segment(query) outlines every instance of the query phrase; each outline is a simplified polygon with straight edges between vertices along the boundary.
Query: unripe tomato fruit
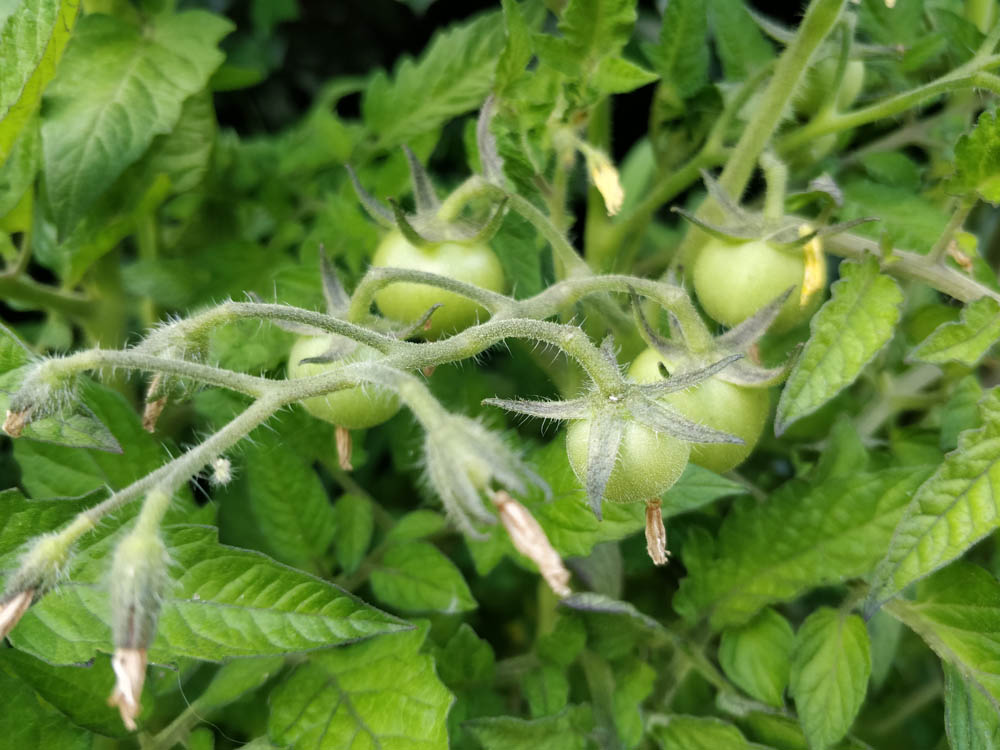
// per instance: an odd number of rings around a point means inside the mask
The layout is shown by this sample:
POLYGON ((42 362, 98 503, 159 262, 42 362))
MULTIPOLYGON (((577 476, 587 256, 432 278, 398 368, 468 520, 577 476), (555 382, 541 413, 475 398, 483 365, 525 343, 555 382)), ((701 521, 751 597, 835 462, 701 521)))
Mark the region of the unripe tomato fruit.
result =
MULTIPOLYGON (((744 444, 716 443, 692 444, 690 459, 693 463, 718 473, 723 473, 742 463, 751 453, 763 432, 770 410, 770 401, 767 389, 746 387, 729 383, 716 377, 712 377, 690 388, 662 396, 663 401, 691 420, 744 439, 744 444)), ((638 383, 655 383, 663 380, 657 366, 661 361, 671 373, 675 366, 652 348, 647 348, 635 358, 627 374, 638 383)))
MULTIPOLYGON (((475 285, 493 291, 502 292, 504 284, 504 275, 498 258, 486 244, 446 242, 420 247, 413 246, 399 231, 392 231, 381 242, 374 255, 372 265, 379 267, 394 267, 430 272, 475 285)), ((433 286, 399 281, 381 289, 374 297, 383 315, 402 322, 414 322, 436 303, 443 305, 432 315, 430 328, 425 334, 427 338, 435 338, 464 329, 487 316, 483 308, 471 300, 433 286)))
MULTIPOLYGON (((822 58, 808 70, 802 92, 794 101, 795 111, 802 117, 808 118, 815 114, 833 94, 833 88, 838 62, 835 56, 822 58)), ((849 60, 845 68, 840 87, 837 92, 836 107, 837 111, 848 111, 863 90, 865 70, 864 63, 860 60, 849 60)))
MULTIPOLYGON (((364 429, 383 423, 395 415, 400 409, 399 397, 388 389, 370 384, 365 384, 309 398, 301 402, 308 412, 317 418, 348 429, 364 429)), ((375 359, 380 354, 370 347, 341 336, 307 336, 299 338, 291 349, 288 366, 288 378, 295 379, 320 374, 355 362, 375 359), (324 355, 333 347, 344 350, 344 356, 334 361, 325 363, 301 363, 301 360, 324 355)))
MULTIPOLYGON (((624 429, 615 465, 605 489, 605 499, 618 503, 632 503, 657 498, 674 484, 683 472, 688 460, 690 449, 689 444, 666 434, 659 434, 634 421, 628 421, 624 429)), ((587 419, 573 420, 566 431, 567 453, 570 465, 581 483, 586 482, 590 428, 591 421, 587 419)))
MULTIPOLYGON (((811 295, 805 307, 801 305, 800 295, 805 269, 805 258, 802 249, 785 249, 764 240, 732 244, 712 237, 698 252, 692 270, 694 287, 700 303, 713 319, 727 326, 736 326, 791 287, 795 287, 769 330, 779 332, 791 329, 808 318, 817 307, 822 297, 818 291, 811 295)), ((824 286, 826 273, 824 265, 820 270, 819 287, 824 286)))

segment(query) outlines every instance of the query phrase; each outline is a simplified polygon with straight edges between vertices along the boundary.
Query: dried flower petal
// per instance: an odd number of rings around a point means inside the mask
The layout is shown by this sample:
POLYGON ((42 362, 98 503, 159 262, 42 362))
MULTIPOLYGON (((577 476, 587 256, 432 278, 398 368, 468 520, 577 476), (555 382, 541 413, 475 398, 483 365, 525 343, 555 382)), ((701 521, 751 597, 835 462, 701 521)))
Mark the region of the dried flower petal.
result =
POLYGON ((147 650, 140 648, 120 648, 115 651, 112 661, 112 665, 116 678, 116 684, 108 700, 109 705, 118 707, 122 720, 127 729, 133 731, 137 729, 136 719, 141 709, 140 701, 146 674, 147 658, 147 650))
POLYGON ((335 440, 338 458, 338 462, 341 469, 345 471, 353 471, 353 466, 351 462, 352 452, 352 440, 350 432, 347 428, 338 425, 335 429, 335 440))
POLYGON ((662 519, 661 502, 658 498, 646 502, 646 518, 645 533, 647 544, 647 552, 655 565, 660 566, 668 564, 669 560, 669 553, 667 549, 667 539, 665 527, 662 519))
POLYGON ((500 518, 516 549, 535 563, 545 581, 557 596, 566 597, 572 593, 569 587, 570 573, 565 567, 561 558, 549 541, 544 531, 525 506, 503 491, 491 493, 491 499, 499 511, 500 518))
POLYGON ((20 436, 29 419, 31 410, 27 409, 22 411, 15 411, 7 410, 2 428, 4 432, 12 438, 16 438, 20 436))
POLYGON ((0 600, 0 639, 5 638, 17 624, 31 605, 35 593, 34 589, 27 589, 0 600))
MULTIPOLYGON (((823 254, 821 239, 817 236, 807 242, 803 248, 805 259, 804 276, 800 294, 800 306, 806 307, 814 295, 825 286, 825 260, 823 254)), ((799 236, 805 236, 814 230, 808 224, 804 224, 799 227, 799 236)))
POLYGON ((601 194, 605 203, 607 214, 611 216, 616 215, 621 209, 624 203, 625 196, 623 188, 620 182, 618 170, 606 156, 598 152, 595 156, 588 158, 588 165, 591 178, 595 186, 601 194))
POLYGON ((144 430, 151 433, 155 432, 157 422, 167 403, 167 398, 165 396, 146 403, 142 418, 142 426, 144 430))

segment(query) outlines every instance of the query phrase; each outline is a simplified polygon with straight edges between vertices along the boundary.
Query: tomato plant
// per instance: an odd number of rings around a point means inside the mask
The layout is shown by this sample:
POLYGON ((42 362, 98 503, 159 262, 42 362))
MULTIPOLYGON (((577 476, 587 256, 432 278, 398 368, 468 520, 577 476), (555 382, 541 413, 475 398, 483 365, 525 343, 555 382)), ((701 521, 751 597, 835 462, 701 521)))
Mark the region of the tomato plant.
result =
POLYGON ((358 746, 399 750, 988 750, 1000 736, 1000 357, 1000 17, 995 0, 816 0, 772 4, 739 0, 342 0, 0 1, 0 420, 0 747, 84 750, 335 750, 358 746))

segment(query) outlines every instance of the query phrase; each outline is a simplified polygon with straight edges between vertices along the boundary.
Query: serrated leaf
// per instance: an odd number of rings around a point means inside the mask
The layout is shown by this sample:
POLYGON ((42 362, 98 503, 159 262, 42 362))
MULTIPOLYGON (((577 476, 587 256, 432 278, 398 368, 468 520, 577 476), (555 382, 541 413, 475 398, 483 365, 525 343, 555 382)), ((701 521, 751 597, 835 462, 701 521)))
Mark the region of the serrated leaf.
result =
POLYGON ((708 14, 716 49, 722 62, 725 77, 729 80, 745 80, 751 72, 768 63, 774 56, 774 50, 758 29, 741 0, 712 0, 707 3, 708 14))
POLYGON ((768 603, 792 599, 812 587, 832 583, 867 574, 889 544, 892 531, 920 483, 930 474, 931 468, 908 467, 834 478, 815 488, 800 480, 792 480, 770 496, 766 503, 748 502, 735 505, 720 528, 715 558, 685 557, 688 573, 674 599, 674 608, 689 620, 708 614, 713 628, 742 624, 768 603))
POLYGON ((346 494, 337 500, 333 510, 334 521, 333 550, 338 563, 345 573, 351 574, 356 571, 369 548, 374 530, 374 511, 370 501, 358 495, 346 494))
POLYGON ((587 736, 593 725, 593 718, 589 706, 570 705, 557 715, 531 720, 526 720, 509 716, 482 718, 466 722, 464 726, 478 741, 485 750, 523 750, 584 750, 588 747, 587 736))
POLYGON ((995 114, 987 111, 981 114, 973 130, 960 138, 955 148, 955 174, 949 184, 950 192, 959 192, 972 193, 994 205, 1000 204, 1000 121, 995 114))
POLYGON ((445 30, 436 35, 418 60, 405 59, 396 66, 391 80, 383 72, 375 75, 363 94, 362 111, 365 123, 371 132, 377 134, 377 146, 382 149, 390 149, 415 136, 434 130, 451 118, 477 108, 489 93, 498 58, 505 43, 505 29, 500 12, 491 12, 480 16, 471 21, 445 30))
POLYGON ((889 612, 919 635, 944 662, 954 667, 971 688, 982 693, 996 714, 1000 715, 1000 662, 996 659, 1000 649, 1000 583, 990 572, 969 563, 958 562, 938 572, 923 583, 913 601, 898 599, 886 606, 889 612))
POLYGON ((0 735, 10 748, 58 748, 62 750, 88 750, 94 746, 94 736, 84 729, 73 725, 69 720, 55 709, 37 698, 35 691, 26 683, 0 668, 0 695, 4 696, 4 711, 0 713, 0 735))
POLYGON ((1000 337, 1000 302, 991 297, 983 297, 970 303, 963 308, 960 321, 944 323, 937 328, 909 355, 908 359, 932 363, 958 362, 970 367, 975 366, 997 342, 1000 337))
POLYGON ((637 16, 634 0, 570 0, 560 15, 559 27, 567 46, 578 65, 591 66, 603 57, 616 55, 623 49, 629 38, 637 16))
MULTIPOLYGON (((152 662, 168 663, 180 657, 217 661, 238 657, 259 656, 300 652, 350 642, 408 628, 407 624, 367 605, 333 585, 276 562, 262 554, 220 545, 215 528, 180 525, 163 529, 171 562, 171 577, 150 656, 152 662)), ((69 578, 74 582, 52 591, 30 609, 9 637, 16 647, 56 664, 84 663, 98 651, 112 651, 108 592, 106 586, 106 560, 118 535, 111 535, 79 555, 69 578)))
POLYGON ((996 487, 1000 481, 1000 388, 989 391, 980 404, 983 427, 961 433, 957 450, 947 455, 943 464, 918 490, 895 531, 888 552, 875 570, 866 611, 871 611, 911 584, 957 558, 967 549, 1000 526, 1000 503, 996 487))
POLYGON ((596 89, 604 94, 612 94, 627 93, 658 80, 659 75, 640 66, 622 57, 614 56, 601 59, 596 68, 592 81, 596 89))
POLYGON ((655 51, 654 62, 665 86, 670 86, 682 100, 689 97, 703 87, 708 81, 708 68, 710 60, 710 52, 706 37, 708 32, 706 5, 702 0, 672 0, 664 11, 658 46, 655 51))
POLYGON ((87 15, 80 21, 65 61, 48 92, 49 102, 42 124, 44 171, 49 202, 60 234, 68 234, 93 204, 129 166, 141 157, 156 136, 170 132, 178 122, 184 100, 202 89, 225 56, 216 48, 219 41, 233 28, 229 21, 204 11, 191 11, 158 16, 144 32, 117 18, 99 14, 87 15))
POLYGON ((453 697, 436 676, 432 658, 419 652, 426 634, 423 630, 384 636, 362 643, 325 651, 301 666, 270 695, 269 733, 271 740, 280 746, 324 750, 339 750, 346 747, 381 747, 396 750, 446 750, 448 743, 445 721, 453 697))
POLYGON ((789 690, 794 699, 801 724, 812 748, 825 748, 846 736, 864 700, 871 669, 870 644, 865 625, 861 617, 822 607, 812 613, 799 628, 792 658, 789 690))
POLYGON ((652 734, 662 750, 743 750, 755 750, 763 747, 747 740, 738 728, 726 722, 713 718, 679 715, 666 716, 666 722, 655 727, 652 734))
POLYGON ((511 287, 513 295, 518 298, 530 297, 542 291, 543 285, 541 266, 541 248, 536 239, 534 230, 527 221, 512 212, 507 215, 499 232, 494 237, 491 243, 504 270, 504 275, 511 287))
POLYGON ((248 509, 260 528, 264 530, 270 549, 279 560, 301 567, 312 566, 317 570, 321 569, 321 560, 336 535, 336 520, 334 509, 318 476, 309 463, 287 445, 281 433, 277 432, 263 437, 247 448, 243 460, 248 482, 248 509))
POLYGON ((721 498, 745 493, 744 487, 735 481, 692 463, 688 463, 683 473, 676 483, 662 497, 661 512, 664 519, 702 507, 721 498))
POLYGON ((945 664, 945 723, 949 744, 952 750, 1000 750, 1000 714, 985 695, 978 688, 967 683, 959 671, 950 664, 945 664))
POLYGON ((417 541, 395 544, 387 550, 370 576, 370 583, 375 597, 388 606, 407 612, 419 612, 434 611, 452 613, 474 610, 477 605, 460 571, 450 559, 430 543, 417 541))
POLYGON ((75 724, 96 733, 111 737, 124 738, 130 734, 122 723, 117 710, 109 706, 106 699, 114 686, 115 680, 108 656, 99 656, 93 663, 81 666, 53 666, 33 656, 14 649, 0 650, 0 672, 6 670, 16 675, 33 689, 50 705, 75 724))
POLYGON ((812 319, 810 337, 801 356, 797 359, 779 400, 774 430, 780 435, 790 423, 813 412, 855 381, 863 369, 890 340, 899 318, 903 295, 896 281, 880 272, 878 261, 871 255, 860 262, 846 261, 840 265, 841 278, 832 285, 832 297, 812 319))
POLYGON ((520 6, 515 0, 502 0, 503 15, 507 38, 496 65, 494 91, 497 95, 502 97, 516 80, 524 74, 533 53, 531 32, 520 6))
POLYGON ((209 91, 200 91, 184 101, 176 126, 168 134, 159 136, 152 143, 150 149, 142 164, 144 171, 151 175, 164 174, 168 176, 172 192, 180 193, 191 190, 201 183, 207 172, 217 133, 217 125, 212 97, 209 91))
POLYGON ((726 675, 739 687, 753 697, 776 707, 784 706, 784 691, 788 683, 791 655, 795 638, 795 634, 787 620, 772 608, 765 608, 748 623, 740 627, 727 629, 723 633, 719 650, 719 661, 726 675))
POLYGON ((75 25, 79 8, 79 0, 40 0, 36 2, 23 2, 9 15, 4 18, 0 27, 0 166, 5 162, 15 141, 38 107, 43 92, 52 78, 75 25))

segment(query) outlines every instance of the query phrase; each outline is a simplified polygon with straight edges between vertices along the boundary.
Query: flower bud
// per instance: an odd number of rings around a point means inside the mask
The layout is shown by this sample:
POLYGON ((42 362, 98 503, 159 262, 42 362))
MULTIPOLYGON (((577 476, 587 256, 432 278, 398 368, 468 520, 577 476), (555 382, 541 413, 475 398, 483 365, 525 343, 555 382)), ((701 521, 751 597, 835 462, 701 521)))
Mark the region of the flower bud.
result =
POLYGON ((113 662, 117 685, 109 698, 109 704, 118 706, 124 725, 132 731, 136 728, 135 720, 140 710, 140 699, 144 682, 148 648, 154 638, 163 595, 166 587, 168 558, 165 546, 157 533, 140 524, 116 547, 111 572, 111 601, 113 638, 116 649, 113 662))
POLYGON ((0 638, 5 637, 15 626, 30 606, 36 595, 41 595, 56 585, 62 576, 69 561, 73 539, 54 533, 40 536, 31 542, 22 557, 19 568, 8 580, 3 596, 0 596, 0 638))
POLYGON ((572 593, 569 587, 570 573, 565 567, 561 558, 551 544, 542 528, 526 507, 517 501, 506 492, 498 491, 489 495, 499 513, 501 521, 508 533, 514 546, 520 553, 534 562, 538 567, 541 575, 555 594, 560 597, 566 597, 572 593))

